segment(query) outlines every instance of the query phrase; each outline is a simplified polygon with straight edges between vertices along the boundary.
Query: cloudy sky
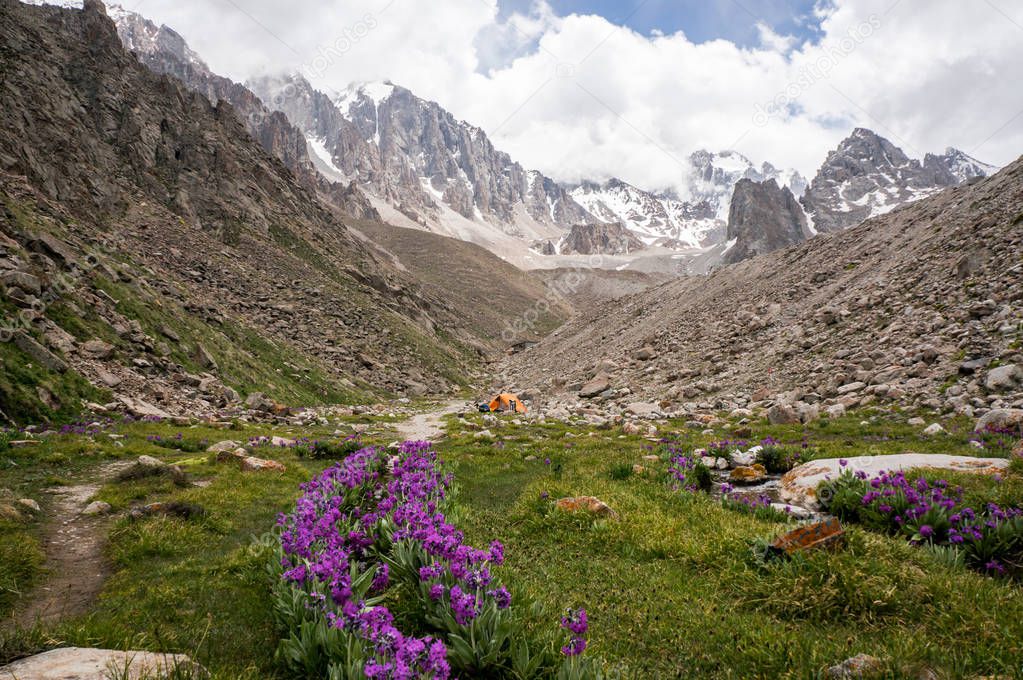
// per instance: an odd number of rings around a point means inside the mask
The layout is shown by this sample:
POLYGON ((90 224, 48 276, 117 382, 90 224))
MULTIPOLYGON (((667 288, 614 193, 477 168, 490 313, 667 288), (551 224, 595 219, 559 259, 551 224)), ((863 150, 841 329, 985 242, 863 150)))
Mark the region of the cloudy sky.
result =
POLYGON ((982 160, 1003 165, 1023 152, 1023 3, 1013 0, 622 0, 125 0, 124 6, 178 30, 215 71, 241 81, 257 73, 299 70, 324 91, 340 92, 352 81, 391 79, 484 129, 499 146, 525 165, 566 181, 617 176, 648 189, 679 186, 682 160, 694 150, 735 148, 757 162, 765 160, 812 175, 827 153, 857 125, 874 129, 915 157, 953 145, 982 160))

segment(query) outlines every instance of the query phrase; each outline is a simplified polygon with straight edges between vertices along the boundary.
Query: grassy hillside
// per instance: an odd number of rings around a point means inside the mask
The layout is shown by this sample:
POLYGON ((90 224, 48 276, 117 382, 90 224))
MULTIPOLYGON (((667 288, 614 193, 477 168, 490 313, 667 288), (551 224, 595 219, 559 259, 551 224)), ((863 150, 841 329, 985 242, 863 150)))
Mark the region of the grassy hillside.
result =
POLYGON ((418 230, 396 227, 379 222, 353 221, 352 226, 395 258, 432 295, 450 307, 460 319, 459 330, 474 337, 490 347, 502 349, 516 341, 541 337, 561 323, 569 313, 567 306, 556 297, 550 295, 539 278, 510 264, 483 248, 471 243, 418 230))

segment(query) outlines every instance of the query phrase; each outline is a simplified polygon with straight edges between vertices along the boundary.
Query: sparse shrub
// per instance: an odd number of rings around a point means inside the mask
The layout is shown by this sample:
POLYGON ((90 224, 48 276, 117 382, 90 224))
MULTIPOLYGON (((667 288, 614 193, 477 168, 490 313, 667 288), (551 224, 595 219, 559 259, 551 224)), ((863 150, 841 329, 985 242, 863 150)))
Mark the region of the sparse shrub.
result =
POLYGON ((631 477, 635 473, 631 464, 616 464, 611 467, 608 473, 609 479, 616 481, 622 481, 631 477))
POLYGON ((204 439, 199 440, 187 439, 181 433, 177 433, 175 436, 167 438, 162 437, 158 435, 151 435, 147 437, 147 441, 159 447, 189 453, 195 453, 205 451, 209 445, 208 440, 204 439))
POLYGON ((708 492, 712 488, 713 480, 710 469, 703 463, 702 459, 687 455, 678 454, 671 458, 668 473, 674 487, 679 490, 691 492, 700 491, 708 492))
POLYGON ((307 446, 296 447, 299 456, 319 460, 341 460, 360 449, 362 445, 359 439, 355 437, 350 437, 339 442, 319 441, 315 441, 307 446))
POLYGON ((176 486, 186 486, 190 483, 188 477, 179 467, 170 465, 162 466, 135 464, 128 468, 122 470, 116 475, 115 480, 122 483, 162 477, 170 477, 176 486))
POLYGON ((763 445, 757 456, 757 462, 763 465, 768 472, 774 474, 782 474, 789 471, 801 461, 801 454, 799 451, 787 449, 774 443, 763 445))

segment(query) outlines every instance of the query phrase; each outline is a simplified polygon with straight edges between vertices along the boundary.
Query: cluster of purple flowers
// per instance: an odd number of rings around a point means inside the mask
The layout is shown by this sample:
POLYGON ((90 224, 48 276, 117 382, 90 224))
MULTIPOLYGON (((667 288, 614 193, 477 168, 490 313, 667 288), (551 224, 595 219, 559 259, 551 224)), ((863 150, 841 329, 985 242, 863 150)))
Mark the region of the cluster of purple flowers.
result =
POLYGON ((988 425, 983 431, 970 433, 969 441, 974 442, 982 448, 996 452, 1011 453, 1023 437, 1023 432, 1018 428, 1000 428, 988 425))
MULTIPOLYGON (((405 442, 393 457, 384 449, 368 447, 355 451, 302 486, 303 494, 292 513, 279 519, 283 580, 308 596, 310 609, 321 613, 330 626, 357 640, 363 652, 365 675, 372 678, 449 678, 452 661, 442 639, 408 637, 395 628, 393 614, 375 596, 386 590, 394 578, 417 584, 424 605, 445 623, 440 629, 454 631, 485 621, 477 634, 498 622, 512 603, 512 594, 492 575, 492 567, 504 563, 504 545, 496 540, 482 550, 466 544, 464 534, 447 520, 441 509, 453 479, 439 470, 436 454, 428 442, 405 442)), ((567 617, 572 637, 566 647, 576 656, 585 649, 585 612, 567 617)), ((461 638, 470 639, 470 634, 459 632, 461 638)))
POLYGON ((75 435, 90 436, 94 436, 111 427, 114 423, 109 419, 101 420, 84 422, 86 421, 64 424, 58 429, 58 433, 64 435, 70 434, 75 435))
MULTIPOLYGON (((435 546, 457 547, 434 532, 419 534, 426 524, 432 524, 437 501, 442 498, 448 482, 434 468, 435 457, 425 442, 407 442, 400 450, 401 455, 389 482, 385 480, 389 461, 386 451, 369 446, 353 453, 302 486, 303 493, 291 515, 280 517, 283 579, 310 591, 312 602, 319 602, 330 625, 353 635, 365 642, 370 659, 365 663, 365 675, 371 678, 448 678, 450 674, 445 645, 439 639, 408 637, 395 628, 392 613, 384 606, 372 606, 357 595, 356 582, 362 574, 372 574, 371 591, 386 589, 391 571, 375 549, 388 540, 384 527, 389 521, 399 526, 394 535, 421 535, 435 546)), ((448 531, 446 537, 453 538, 456 532, 448 531)))
POLYGON ((561 627, 569 632, 571 636, 568 642, 561 650, 564 655, 571 657, 578 656, 583 653, 586 647, 587 643, 585 635, 588 630, 588 622, 585 609, 577 609, 579 610, 568 609, 565 616, 562 617, 560 623, 561 627))
POLYGON ((749 444, 748 440, 732 440, 726 439, 712 442, 706 447, 709 454, 721 457, 727 457, 727 454, 734 450, 746 449, 749 444))
POLYGON ((861 484, 858 517, 871 524, 906 535, 916 544, 950 545, 964 551, 968 563, 992 573, 1005 573, 1008 566, 1018 567, 1023 554, 1023 508, 1003 508, 994 503, 988 503, 976 510, 966 504, 962 487, 952 488, 944 479, 930 482, 925 478, 907 479, 903 472, 884 472, 870 479, 862 472, 852 473, 846 472, 842 474, 847 483, 853 480, 861 484))
POLYGON ((705 476, 701 472, 707 469, 700 457, 689 454, 678 453, 671 457, 669 466, 667 471, 672 479, 672 486, 677 490, 689 492, 695 492, 701 490, 705 476))

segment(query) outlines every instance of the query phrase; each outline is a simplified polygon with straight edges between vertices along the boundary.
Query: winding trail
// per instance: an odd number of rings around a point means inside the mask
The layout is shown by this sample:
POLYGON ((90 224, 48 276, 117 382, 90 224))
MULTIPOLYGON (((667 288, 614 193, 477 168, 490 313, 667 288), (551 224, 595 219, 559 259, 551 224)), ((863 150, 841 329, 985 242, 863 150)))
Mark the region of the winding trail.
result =
POLYGON ((443 417, 463 410, 468 402, 464 400, 452 400, 442 404, 433 410, 418 414, 395 425, 401 440, 411 440, 434 441, 444 436, 443 417))
POLYGON ((109 526, 114 519, 109 516, 89 516, 82 513, 92 497, 119 472, 132 464, 132 460, 119 460, 103 466, 84 482, 73 486, 55 487, 49 490, 55 499, 48 511, 50 516, 43 537, 48 575, 45 581, 30 593, 18 607, 13 618, 14 628, 29 628, 37 624, 50 623, 85 612, 95 600, 103 586, 108 570, 103 552, 109 526))

